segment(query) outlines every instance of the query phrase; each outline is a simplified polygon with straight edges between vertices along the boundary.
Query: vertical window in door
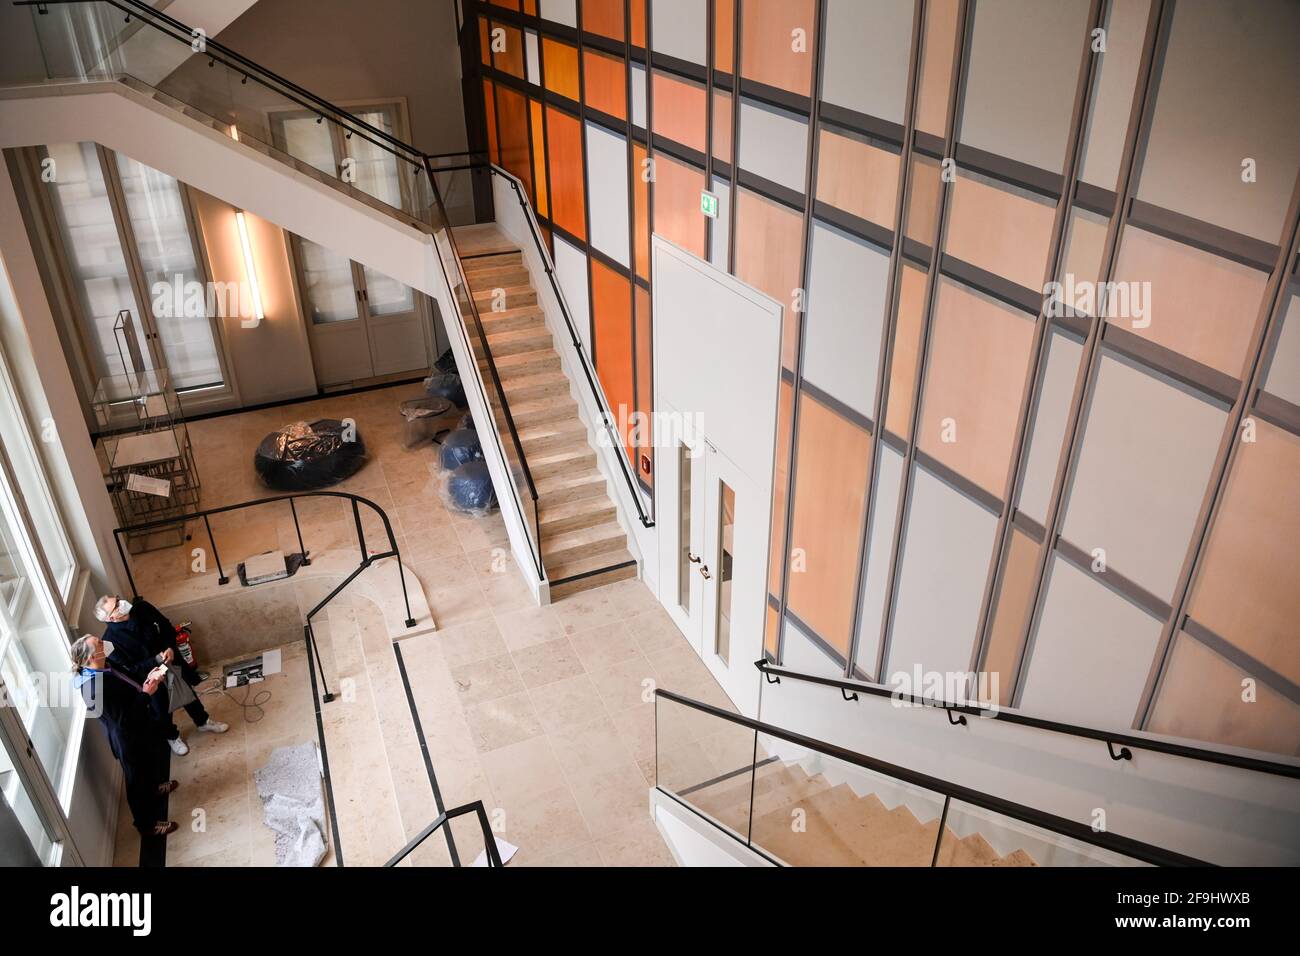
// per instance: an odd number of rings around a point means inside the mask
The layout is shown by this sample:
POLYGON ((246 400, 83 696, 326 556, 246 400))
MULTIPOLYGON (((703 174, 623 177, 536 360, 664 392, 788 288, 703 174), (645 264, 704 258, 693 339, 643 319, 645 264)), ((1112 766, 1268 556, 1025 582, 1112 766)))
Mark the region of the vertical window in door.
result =
POLYGON ((119 373, 119 349, 112 330, 117 314, 124 309, 136 312, 136 304, 106 185, 94 143, 48 145, 45 149, 46 157, 53 161, 55 173, 49 194, 65 249, 70 278, 81 307, 87 348, 96 375, 119 373))
POLYGON ((301 254, 303 277, 310 318, 313 324, 324 324, 354 320, 358 317, 357 301, 350 263, 346 257, 299 236, 298 241, 301 254))
POLYGON ((716 625, 715 652, 725 664, 729 664, 732 591, 734 571, 735 493, 725 482, 720 482, 718 550, 717 571, 718 576, 717 619, 716 625))
MULTIPOLYGON (((355 135, 343 141, 347 158, 354 163, 355 185, 366 193, 396 209, 405 209, 401 179, 403 168, 395 155, 369 141, 355 135)), ((405 285, 368 267, 363 266, 367 306, 371 316, 383 316, 410 312, 414 307, 413 291, 405 285)), ((394 115, 391 108, 362 111, 358 117, 364 122, 390 135, 395 135, 394 115)))
POLYGON ((174 387, 184 389, 219 386, 224 380, 212 319, 205 310, 190 310, 188 292, 182 300, 171 290, 203 281, 180 185, 175 179, 118 152, 116 160, 132 234, 150 302, 151 312, 174 387))
POLYGON ((679 552, 678 603, 682 610, 689 615, 691 610, 690 598, 691 542, 691 514, 692 450, 684 444, 678 445, 679 466, 679 552))

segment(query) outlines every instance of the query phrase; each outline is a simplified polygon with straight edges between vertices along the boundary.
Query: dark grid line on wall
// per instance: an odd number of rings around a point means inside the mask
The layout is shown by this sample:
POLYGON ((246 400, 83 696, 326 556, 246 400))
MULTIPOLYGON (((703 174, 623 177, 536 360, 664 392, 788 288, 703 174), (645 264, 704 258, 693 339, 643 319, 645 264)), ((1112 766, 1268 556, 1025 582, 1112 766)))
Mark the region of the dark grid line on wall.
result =
MULTIPOLYGON (((1018 650, 1009 694, 1012 707, 1018 705, 1024 691, 1026 663, 1030 658, 1045 599, 1047 573, 1056 551, 1067 490, 1072 480, 1082 443, 1084 413, 1091 399, 1102 354, 1100 344, 1104 332, 1106 304, 1099 301, 1090 322, 1082 362, 1085 372, 1077 379, 1064 434, 1062 449, 1045 520, 1045 544, 1037 559, 1030 591, 1031 605, 1018 640, 1018 650)), ((1109 282, 1114 273, 1127 208, 1136 189, 1136 156, 1140 141, 1149 127, 1159 73, 1158 63, 1160 51, 1167 42, 1172 16, 1172 4, 1162 0, 1152 1, 1142 59, 1135 85, 1115 199, 1103 250, 1101 281, 1109 282)))
MULTIPOLYGON (((584 191, 588 190, 585 154, 587 121, 604 128, 626 127, 629 146, 644 137, 648 157, 660 151, 703 175, 706 190, 725 177, 729 191, 726 266, 735 273, 741 188, 801 212, 802 288, 809 288, 813 221, 828 223, 889 253, 883 316, 867 486, 860 528, 848 659, 836 659, 851 675, 862 635, 863 585, 871 555, 871 528, 879 491, 882 444, 906 457, 890 550, 876 674, 881 676, 891 637, 916 468, 923 467, 998 515, 971 648, 972 662, 987 656, 1014 527, 1040 545, 1025 618, 1019 626, 1013 703, 1020 699, 1033 636, 1041 620, 1050 563, 1058 552, 1077 565, 1081 551, 1059 537, 1102 354, 1120 355, 1228 406, 1240 395, 1240 410, 1300 433, 1300 410, 1261 390, 1258 382, 1276 340, 1282 284, 1277 263, 1292 255, 1288 241, 1272 244, 1137 200, 1137 181, 1174 8, 1173 0, 1152 0, 1133 90, 1115 190, 1079 180, 1097 68, 1086 46, 1076 80, 1063 170, 1058 173, 956 142, 968 86, 976 5, 973 0, 960 3, 942 139, 916 127, 926 16, 934 0, 918 0, 914 9, 903 124, 861 114, 822 100, 828 0, 818 0, 812 97, 805 101, 746 79, 743 66, 744 0, 733 4, 732 72, 718 71, 718 0, 708 0, 705 67, 653 51, 652 7, 646 3, 645 131, 633 123, 630 5, 624 2, 624 52, 627 114, 623 122, 580 104, 540 89, 539 98, 579 117, 584 149, 584 191), (1055 202, 1044 267, 1047 278, 1063 270, 1071 217, 1076 208, 1107 217, 1100 281, 1114 277, 1126 224, 1234 262, 1270 272, 1271 317, 1251 343, 1252 373, 1234 377, 1103 319, 1101 302, 1094 317, 1070 312, 1045 318, 1043 295, 943 251, 953 207, 953 184, 942 181, 932 245, 906 235, 915 157, 955 157, 959 168, 1055 202), (936 335, 934 316, 938 284, 945 276, 1036 318, 1001 500, 920 450, 921 413, 936 335), (900 145, 893 232, 816 199, 817 149, 822 129, 829 127, 900 145), (1058 330, 1083 339, 1054 476, 1045 527, 1013 508, 1024 480, 1029 441, 1041 398, 1048 345, 1058 330), (740 165, 741 96, 809 117, 804 194, 761 179, 740 165), (898 335, 900 282, 905 260, 926 268, 920 347, 911 383, 911 431, 907 441, 884 428, 898 335), (705 83, 704 153, 655 133, 655 72, 705 83), (715 88, 731 93, 731 163, 717 158, 715 88)), ((800 315, 796 368, 781 375, 792 384, 786 498, 772 506, 784 508, 786 540, 793 536, 800 404, 816 388, 803 380, 807 325, 800 315)), ((1219 457, 1198 525, 1196 548, 1188 551, 1173 606, 1187 604, 1199 555, 1232 462, 1219 457)), ((530 15, 513 14, 545 35, 614 53, 611 42, 530 15)), ((634 396, 637 388, 636 286, 646 286, 636 270, 636 182, 629 180, 634 396)), ((1181 624, 1209 631, 1180 611, 1168 614, 1151 680, 1157 683, 1181 624)), ((768 594, 786 619, 790 574, 789 541, 772 541, 780 550, 780 596, 768 594)), ((1087 27, 1106 21, 1115 3, 1093 0, 1087 12, 1087 27)), ((1133 600, 1141 588, 1115 574, 1111 590, 1133 600)), ((655 233, 656 183, 648 184, 646 212, 650 234, 655 233)), ((602 260, 588 238, 573 244, 586 254, 589 286, 592 259, 602 260)), ((716 222, 704 222, 705 256, 712 258, 716 222)), ((818 646, 831 646, 803 622, 796 623, 818 646)), ((861 428, 862 423, 830 403, 837 416, 861 428)), ((1142 706, 1149 712, 1155 688, 1149 683, 1142 706)), ((579 49, 580 83, 585 84, 586 65, 579 49)))
MULTIPOLYGON (((917 364, 910 393, 912 397, 911 418, 906 452, 904 456, 902 486, 896 511, 875 673, 882 676, 886 673, 903 550, 915 474, 925 375, 934 307, 939 277, 940 256, 947 224, 947 210, 953 185, 941 177, 931 258, 928 265, 917 364)), ((970 42, 973 22, 970 0, 961 0, 958 10, 956 35, 945 124, 944 156, 953 156, 963 86, 962 68, 970 42)))
POLYGON ((913 142, 920 75, 921 39, 924 27, 925 0, 914 3, 908 74, 904 104, 904 123, 901 131, 899 173, 894 210, 894 227, 888 247, 890 258, 873 408, 878 427, 872 429, 869 466, 859 542, 854 601, 850 624, 848 653, 845 668, 845 676, 878 679, 880 675, 873 660, 873 673, 865 673, 856 662, 861 629, 864 598, 862 585, 868 572, 872 523, 875 513, 882 444, 885 440, 889 372, 896 330, 902 268, 902 254, 907 204, 913 182, 905 144, 913 142))
MULTIPOLYGON (((1167 670, 1170 654, 1177 636, 1191 621, 1187 610, 1200 557, 1223 500, 1223 492, 1241 444, 1242 426, 1246 417, 1251 394, 1261 386, 1266 344, 1274 327, 1280 327, 1285 310, 1285 292, 1288 285, 1287 266, 1300 247, 1300 178, 1298 175, 1286 219, 1286 230, 1252 337, 1250 371, 1242 380, 1240 389, 1226 422, 1211 478, 1176 586, 1172 610, 1165 622, 1134 720, 1135 727, 1146 728, 1160 683, 1167 670)), ((1249 674, 1272 673, 1272 669, 1251 658, 1253 667, 1244 671, 1249 674)), ((1192 636, 1206 642, 1199 633, 1192 636)), ((1288 694, 1294 702, 1297 695, 1288 694)))
MULTIPOLYGON (((773 504, 784 508, 784 512, 779 609, 782 614, 788 614, 789 588, 796 484, 798 479, 798 437, 803 389, 802 369, 804 362, 807 298, 811 265, 812 207, 816 186, 819 137, 816 132, 819 96, 814 99, 808 130, 810 143, 806 161, 801 243, 802 259, 799 290, 789 290, 787 301, 783 303, 785 320, 794 323, 796 340, 791 399, 791 419, 784 502, 773 504), (792 308, 796 294, 801 308, 792 308)), ((822 73, 826 0, 818 0, 814 9, 812 91, 819 91, 822 73)), ((739 206, 739 188, 743 173, 738 150, 732 153, 736 168, 742 175, 736 175, 732 205, 739 206)), ((744 88, 743 74, 737 62, 737 75, 742 77, 739 87, 744 88)), ((825 646, 830 644, 821 635, 816 636, 825 646)), ((811 628, 805 628, 805 634, 815 634, 811 628)), ((783 651, 783 640, 779 638, 779 646, 783 651)), ((782 424, 777 420, 778 435, 782 424)))
MULTIPOLYGON (((1002 499, 1010 505, 1014 503, 1021 483, 1029 435, 1046 368, 1047 352, 1052 338, 1046 299, 1040 294, 1029 364, 1002 499)), ((993 551, 987 574, 970 661, 970 670, 977 671, 985 657, 993 615, 1000 593, 1005 558, 1011 535, 1013 507, 1002 508, 995 534, 993 551)), ((1073 181, 1082 161, 1083 140, 1099 64, 1089 42, 1084 41, 1064 161, 1062 183, 1073 181)), ((1070 190, 1062 189, 1059 193, 1046 263, 1043 288, 1053 280, 1061 281, 1065 250, 1065 235, 1069 226, 1071 209, 1070 190)), ((1113 0, 1093 0, 1087 23, 1089 36, 1105 23, 1105 8, 1113 0)))

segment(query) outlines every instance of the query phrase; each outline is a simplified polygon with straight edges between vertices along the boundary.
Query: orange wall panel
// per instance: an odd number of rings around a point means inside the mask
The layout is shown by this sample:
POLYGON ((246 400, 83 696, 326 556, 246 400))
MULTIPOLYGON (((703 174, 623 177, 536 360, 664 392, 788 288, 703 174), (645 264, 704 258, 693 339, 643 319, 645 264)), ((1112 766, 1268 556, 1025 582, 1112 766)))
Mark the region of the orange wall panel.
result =
POLYGON ((810 96, 815 39, 815 0, 745 0, 742 6, 741 59, 742 75, 746 78, 804 96, 810 96), (794 49, 801 41, 802 51, 794 49))
POLYGON ((575 101, 580 99, 580 91, 577 47, 543 36, 542 41, 542 51, 544 82, 547 89, 575 101))
POLYGON ((583 172, 582 130, 578 119, 554 107, 547 105, 548 158, 553 222, 572 235, 584 241, 586 237, 585 216, 585 194, 583 172))
POLYGON ((586 102, 588 107, 622 120, 626 120, 626 68, 624 59, 589 49, 584 49, 584 62, 586 102))

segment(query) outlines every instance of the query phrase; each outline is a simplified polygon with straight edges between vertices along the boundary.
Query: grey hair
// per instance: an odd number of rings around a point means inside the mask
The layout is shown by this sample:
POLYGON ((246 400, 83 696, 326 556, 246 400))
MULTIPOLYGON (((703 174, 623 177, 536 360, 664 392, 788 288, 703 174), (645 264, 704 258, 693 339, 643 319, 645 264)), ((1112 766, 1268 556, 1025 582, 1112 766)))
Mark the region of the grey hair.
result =
POLYGON ((84 634, 70 645, 70 653, 74 670, 78 673, 84 669, 95 656, 95 650, 91 642, 95 639, 93 635, 84 634))
POLYGON ((106 602, 112 601, 115 608, 117 599, 109 595, 104 595, 99 598, 96 603, 94 609, 94 614, 97 619, 102 622, 107 622, 111 614, 111 608, 106 607, 106 602))

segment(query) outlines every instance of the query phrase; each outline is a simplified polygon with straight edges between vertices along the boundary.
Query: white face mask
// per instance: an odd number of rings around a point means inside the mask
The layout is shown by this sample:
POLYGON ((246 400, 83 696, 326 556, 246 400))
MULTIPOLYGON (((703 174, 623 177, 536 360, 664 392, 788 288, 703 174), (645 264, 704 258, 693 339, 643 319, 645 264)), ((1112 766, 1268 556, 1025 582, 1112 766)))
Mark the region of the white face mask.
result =
POLYGON ((112 641, 106 641, 101 642, 102 649, 105 657, 106 658, 114 654, 115 646, 112 641))
POLYGON ((124 599, 120 599, 114 611, 114 614, 128 615, 132 608, 132 604, 124 599))

